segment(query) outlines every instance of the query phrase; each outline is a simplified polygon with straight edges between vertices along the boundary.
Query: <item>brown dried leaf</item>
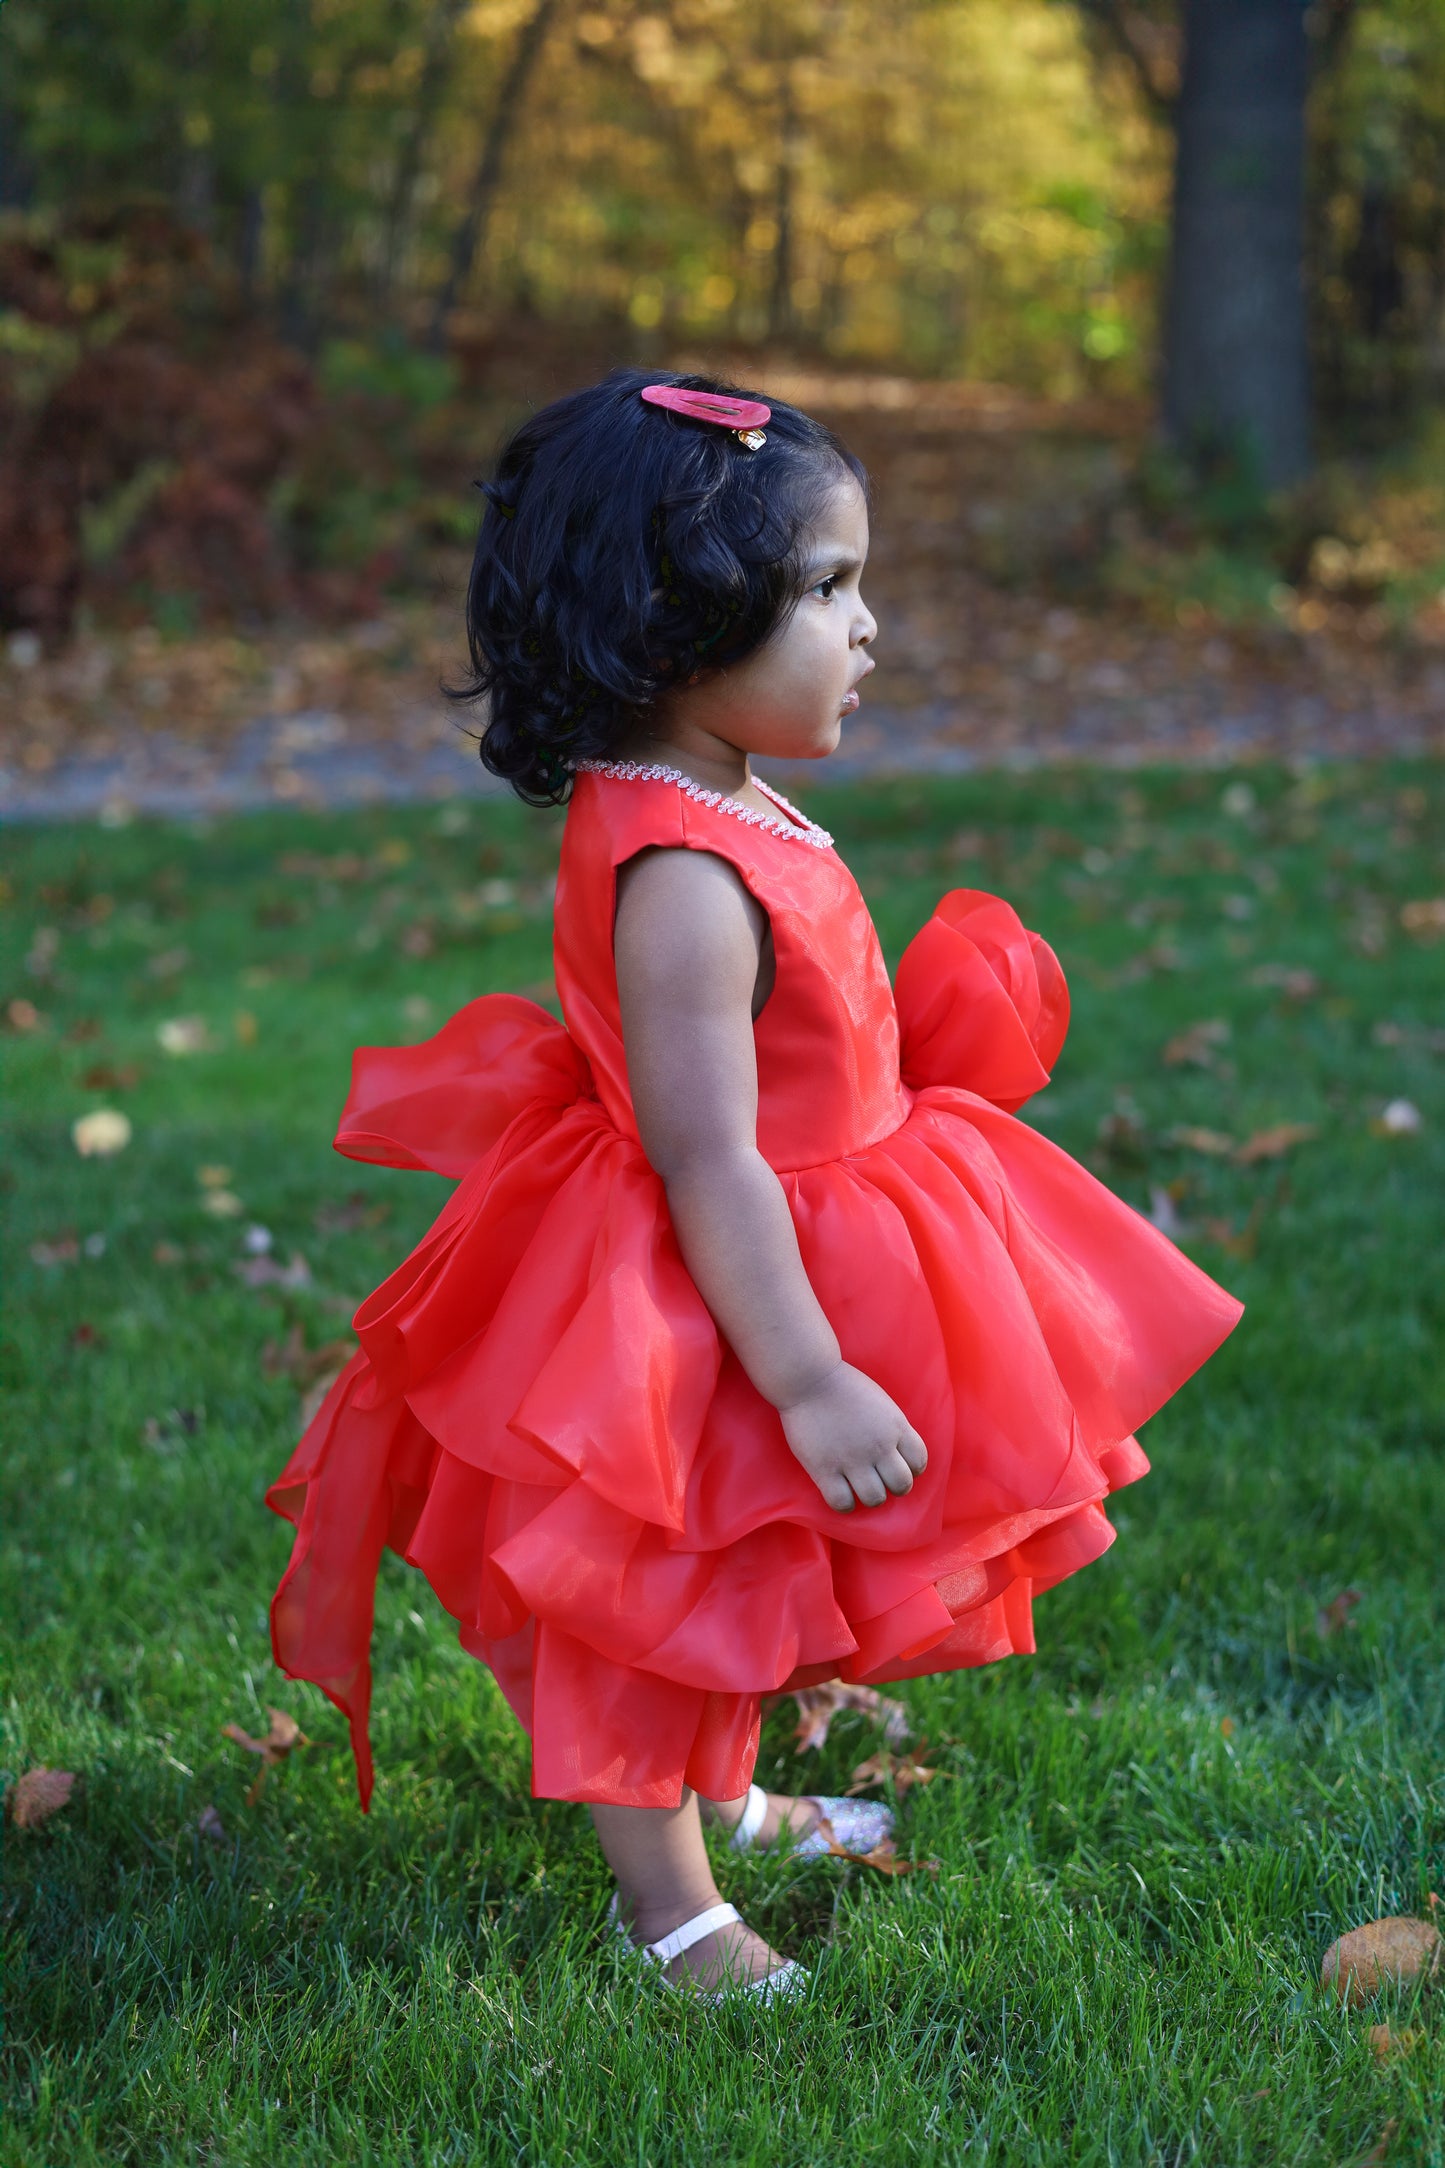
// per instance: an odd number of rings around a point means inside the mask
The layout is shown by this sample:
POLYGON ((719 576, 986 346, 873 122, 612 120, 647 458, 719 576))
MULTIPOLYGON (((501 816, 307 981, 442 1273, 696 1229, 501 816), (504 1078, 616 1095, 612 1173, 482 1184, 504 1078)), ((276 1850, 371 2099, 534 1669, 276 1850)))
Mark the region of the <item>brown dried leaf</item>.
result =
POLYGON ((318 1208, 314 1216, 314 1224, 318 1232, 324 1235, 348 1232, 380 1225, 389 1217, 391 1209, 389 1203, 373 1201, 363 1190, 349 1192, 344 1200, 325 1203, 318 1208))
POLYGON ((115 1065, 106 1061, 88 1066, 81 1078, 82 1088, 103 1092, 132 1090, 141 1080, 142 1070, 134 1063, 115 1065))
POLYGON ((1285 1156, 1296 1146, 1315 1137, 1318 1132, 1315 1124, 1285 1123, 1254 1132, 1235 1152, 1236 1163, 1243 1165, 1253 1164, 1261 1160, 1285 1156))
POLYGON ((1423 2043, 1427 2036, 1422 2029, 1408 2028, 1396 2034, 1388 2024, 1379 2024, 1369 2028, 1367 2036, 1371 2048, 1378 2061, 1384 2062, 1394 2057, 1411 2053, 1423 2043))
POLYGON ((1232 1220, 1221 1217, 1207 1216, 1199 1222, 1197 1231, 1227 1253, 1247 1262, 1256 1255, 1259 1227, 1264 1213, 1264 1199, 1257 1199, 1244 1224, 1237 1229, 1232 1220))
POLYGON ((269 1286, 275 1286, 294 1291, 308 1288, 313 1284, 309 1265, 301 1253, 293 1252, 287 1265, 283 1267, 273 1258, 267 1255, 246 1258, 235 1263, 231 1269, 245 1285, 253 1289, 269 1286))
POLYGON ((1229 1134, 1204 1127, 1180 1125, 1169 1131, 1168 1141, 1176 1146, 1210 1156, 1229 1156, 1235 1152, 1237 1140, 1229 1134))
POLYGON ((74 1773, 41 1766, 25 1771, 10 1788, 6 1802, 13 1825, 18 1829, 34 1829, 42 1826, 67 1805, 76 1779, 74 1773))
POLYGON ((318 1414, 328 1395, 356 1351, 355 1342, 332 1342, 327 1346, 344 1351, 327 1369, 316 1376, 302 1398, 299 1411, 299 1418, 303 1432, 308 1429, 318 1414))
POLYGON ((936 1875, 941 1870, 938 1859, 908 1860, 898 1856, 892 1838, 885 1838, 867 1854, 857 1853, 835 1843, 829 1845, 829 1855, 895 1877, 921 1871, 936 1875))
POLYGON ((266 1376, 283 1375, 302 1387, 308 1387, 323 1376, 333 1380, 355 1351, 356 1343, 352 1338, 331 1339, 314 1349, 307 1348, 303 1326, 295 1322, 283 1342, 268 1339, 262 1348, 261 1367, 266 1376))
POLYGON ((1191 1065, 1207 1068, 1214 1066, 1217 1048, 1228 1041, 1231 1035, 1231 1027, 1225 1019, 1206 1019, 1193 1024, 1167 1042, 1162 1051, 1162 1059, 1167 1066, 1191 1065))
POLYGON ((1360 1591, 1348 1587, 1319 1608, 1316 1617, 1316 1631, 1321 1639, 1327 1639, 1343 1631, 1354 1630, 1354 1622, 1350 1614, 1362 1599, 1360 1591))
POLYGON ((799 1752, 825 1745, 833 1717, 845 1710, 857 1710, 879 1722, 889 1743, 900 1744, 910 1735, 905 1706, 870 1687, 835 1680, 795 1691, 794 1697, 799 1713, 796 1738, 799 1752))
POLYGON ((918 1757, 926 1750, 926 1742, 920 1742, 916 1755, 896 1755, 885 1748, 858 1765, 852 1773, 848 1796, 853 1796, 871 1787, 891 1782, 896 1793, 901 1796, 914 1786, 927 1784, 939 1773, 934 1767, 924 1765, 918 1757))
POLYGON ((1321 1965, 1321 1986, 1356 2008, 1387 1984, 1411 1981, 1422 1976, 1434 1981, 1442 1966, 1442 1944, 1439 1930, 1428 1921, 1408 1916, 1391 1916, 1370 1922, 1338 1938, 1326 1952, 1321 1965))
POLYGON ((50 1238, 33 1244, 30 1250, 32 1261, 44 1268, 51 1268, 76 1261, 80 1253, 79 1237, 71 1230, 66 1230, 50 1238))
POLYGON ((1384 2126, 1374 2146, 1354 2164, 1354 2168, 1384 2168, 1392 2144, 1398 2130, 1398 2119, 1392 2118, 1384 2126))
POLYGON ((1415 939, 1426 942, 1445 936, 1445 896, 1408 902, 1401 908, 1400 921, 1403 929, 1415 939))
POLYGON ((1322 983, 1316 974, 1309 970, 1276 963, 1266 963, 1258 966, 1249 975, 1250 985, 1278 990, 1286 1000, 1300 1002, 1315 998, 1322 990, 1322 983))
POLYGON ((294 1748, 312 1745, 293 1716, 269 1706, 270 1727, 264 1740, 255 1738, 238 1725, 230 1722, 221 1727, 223 1735, 259 1757, 261 1765, 256 1778, 246 1795, 247 1805, 256 1805, 270 1769, 284 1761, 294 1748))

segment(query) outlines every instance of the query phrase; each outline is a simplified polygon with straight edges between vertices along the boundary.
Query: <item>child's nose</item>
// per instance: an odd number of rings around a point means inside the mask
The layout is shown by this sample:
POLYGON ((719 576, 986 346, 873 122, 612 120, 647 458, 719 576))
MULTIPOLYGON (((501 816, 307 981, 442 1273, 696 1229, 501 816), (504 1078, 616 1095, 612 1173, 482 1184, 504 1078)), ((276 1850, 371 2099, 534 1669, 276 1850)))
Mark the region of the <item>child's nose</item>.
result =
POLYGON ((877 636, 877 624, 870 611, 864 605, 854 625, 852 644, 856 646, 866 646, 877 636))

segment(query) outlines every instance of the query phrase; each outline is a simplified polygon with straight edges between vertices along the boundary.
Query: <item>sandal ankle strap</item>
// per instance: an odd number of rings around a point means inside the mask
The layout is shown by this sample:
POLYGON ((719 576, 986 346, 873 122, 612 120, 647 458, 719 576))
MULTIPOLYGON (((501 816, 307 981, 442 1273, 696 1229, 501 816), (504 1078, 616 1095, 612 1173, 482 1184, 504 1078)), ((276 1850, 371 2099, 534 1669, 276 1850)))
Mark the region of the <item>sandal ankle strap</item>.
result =
POLYGON ((766 1817, 768 1805, 767 1793, 754 1782, 750 1786, 743 1812, 731 1834, 731 1848, 740 1853, 753 1849, 754 1841, 766 1817))
POLYGON ((684 1922, 677 1928, 655 1942, 645 1945, 646 1954, 660 1965, 666 1966, 707 1935, 726 1925, 740 1921, 740 1916, 733 1904, 723 1903, 707 1909, 684 1922))

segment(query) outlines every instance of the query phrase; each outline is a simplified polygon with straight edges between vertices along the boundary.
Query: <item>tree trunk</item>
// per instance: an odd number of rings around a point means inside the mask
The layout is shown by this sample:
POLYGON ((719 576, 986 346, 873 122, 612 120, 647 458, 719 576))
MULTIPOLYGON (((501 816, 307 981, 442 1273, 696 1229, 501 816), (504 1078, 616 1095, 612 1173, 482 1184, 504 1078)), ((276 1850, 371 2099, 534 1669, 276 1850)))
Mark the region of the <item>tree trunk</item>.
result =
POLYGON ((455 235, 447 278, 437 297, 429 342, 436 352, 444 346, 449 318, 469 279, 477 255, 484 240, 502 174, 506 151, 520 114, 521 105, 560 0, 539 0, 521 30, 484 136, 481 154, 469 194, 467 208, 455 235))
POLYGON ((800 148, 791 66, 785 62, 781 72, 779 88, 779 119, 774 211, 775 235, 766 334, 770 342, 779 343, 793 329, 793 209, 796 165, 800 148))
POLYGON ((447 71, 458 26, 468 0, 435 0, 428 23, 421 73, 407 125, 398 153, 384 224, 381 260, 377 278, 377 301, 384 312, 391 298, 410 222, 412 202, 426 143, 437 120, 446 88, 447 71))
POLYGON ((1164 339, 1163 418, 1166 437, 1188 456, 1242 453, 1268 487, 1284 485, 1305 473, 1310 461, 1310 400, 1304 279, 1305 125, 1308 61, 1305 0, 1185 0, 1183 73, 1179 97, 1172 240, 1164 339))

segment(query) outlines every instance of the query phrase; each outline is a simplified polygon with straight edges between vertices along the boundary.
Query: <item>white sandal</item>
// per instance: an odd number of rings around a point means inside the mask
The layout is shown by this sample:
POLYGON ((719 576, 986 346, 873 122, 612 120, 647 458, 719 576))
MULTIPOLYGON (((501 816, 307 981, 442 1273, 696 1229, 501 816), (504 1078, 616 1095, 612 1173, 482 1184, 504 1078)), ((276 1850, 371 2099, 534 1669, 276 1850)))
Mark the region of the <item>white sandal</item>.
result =
MULTIPOLYGON (((791 1843, 792 1857, 802 1860, 829 1855, 835 1845, 848 1853, 867 1854, 894 1831, 894 1815, 883 1802, 855 1798, 801 1794, 803 1802, 817 1807, 821 1821, 791 1843)), ((730 1835, 731 1849, 744 1853, 757 1849, 755 1841, 768 1812, 768 1796, 757 1783, 750 1785, 743 1813, 730 1835)))
POLYGON ((731 1923, 743 1924, 735 1906, 725 1903, 707 1908, 652 1944, 636 1943, 621 1915, 619 1894, 613 1893, 608 1914, 615 1931, 634 1953, 648 1961, 660 1973, 662 1984, 675 1991, 691 1991, 698 2000, 717 2005, 736 1993, 764 1999, 795 1996, 805 1991, 810 1975, 795 1960, 788 1960, 769 1974, 749 1981, 728 1980, 721 1989, 685 1989, 685 1983, 671 1979, 664 1969, 702 1938, 731 1923))

